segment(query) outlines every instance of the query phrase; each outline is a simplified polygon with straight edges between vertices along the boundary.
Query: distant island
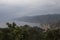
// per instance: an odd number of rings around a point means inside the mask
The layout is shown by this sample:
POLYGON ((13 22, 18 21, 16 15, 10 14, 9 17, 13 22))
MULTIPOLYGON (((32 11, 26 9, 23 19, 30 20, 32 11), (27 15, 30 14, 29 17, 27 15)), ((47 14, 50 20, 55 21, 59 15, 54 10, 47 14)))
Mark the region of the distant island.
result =
POLYGON ((19 21, 29 22, 38 23, 47 23, 60 21, 60 14, 51 14, 47 15, 43 15, 31 16, 27 16, 19 18, 16 19, 19 21))

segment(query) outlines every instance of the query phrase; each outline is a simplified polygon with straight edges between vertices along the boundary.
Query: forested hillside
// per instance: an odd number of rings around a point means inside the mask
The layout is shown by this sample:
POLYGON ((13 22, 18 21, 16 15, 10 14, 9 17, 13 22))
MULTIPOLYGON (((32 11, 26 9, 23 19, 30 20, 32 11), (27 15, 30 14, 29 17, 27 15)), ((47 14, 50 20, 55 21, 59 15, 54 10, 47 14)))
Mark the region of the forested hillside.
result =
MULTIPOLYGON (((47 28, 47 30, 43 29, 39 27, 30 27, 29 25, 19 26, 15 23, 14 22, 12 23, 7 23, 5 24, 9 27, 5 28, 0 28, 0 40, 60 40, 60 28, 54 29, 56 28, 55 27, 53 28, 47 28)), ((57 27, 59 26, 60 27, 59 25, 60 23, 60 22, 55 24, 57 27)), ((53 25, 54 24, 51 25, 52 27, 53 25)))

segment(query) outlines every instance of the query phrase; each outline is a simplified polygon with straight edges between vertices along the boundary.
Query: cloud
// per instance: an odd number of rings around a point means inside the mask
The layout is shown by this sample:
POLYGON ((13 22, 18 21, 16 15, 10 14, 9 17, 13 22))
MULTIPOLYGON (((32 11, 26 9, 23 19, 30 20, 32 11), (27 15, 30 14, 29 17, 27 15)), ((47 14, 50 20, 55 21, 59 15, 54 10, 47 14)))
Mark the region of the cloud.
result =
POLYGON ((60 0, 0 0, 0 16, 3 17, 11 17, 15 16, 13 17, 19 16, 17 17, 21 16, 30 15, 34 15, 47 14, 60 13, 59 11, 60 9, 59 10, 60 6, 60 0))

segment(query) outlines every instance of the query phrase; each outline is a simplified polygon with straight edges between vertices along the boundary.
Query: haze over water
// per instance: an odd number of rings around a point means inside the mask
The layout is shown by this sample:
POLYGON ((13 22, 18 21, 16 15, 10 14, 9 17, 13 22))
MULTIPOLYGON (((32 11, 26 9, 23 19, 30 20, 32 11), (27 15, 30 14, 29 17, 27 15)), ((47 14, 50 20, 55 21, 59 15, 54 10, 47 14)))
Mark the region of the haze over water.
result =
MULTIPOLYGON (((60 14, 60 0, 0 0, 0 27, 1 25, 5 26, 2 24, 6 24, 4 23, 11 21, 9 22, 13 22, 13 19, 16 18, 24 16, 29 16, 40 15, 53 14, 60 14)), ((17 22, 18 22, 18 21, 17 20, 17 22)), ((20 23, 21 23, 21 22, 20 21, 20 23)), ((23 24, 23 23, 22 22, 22 24, 23 24)))
POLYGON ((8 20, 8 19, 4 20, 0 20, 0 27, 3 28, 7 27, 6 23, 8 22, 11 23, 15 22, 17 25, 21 26, 25 25, 29 25, 33 27, 33 26, 37 26, 40 27, 40 24, 38 23, 32 23, 21 21, 19 21, 11 19, 8 20))

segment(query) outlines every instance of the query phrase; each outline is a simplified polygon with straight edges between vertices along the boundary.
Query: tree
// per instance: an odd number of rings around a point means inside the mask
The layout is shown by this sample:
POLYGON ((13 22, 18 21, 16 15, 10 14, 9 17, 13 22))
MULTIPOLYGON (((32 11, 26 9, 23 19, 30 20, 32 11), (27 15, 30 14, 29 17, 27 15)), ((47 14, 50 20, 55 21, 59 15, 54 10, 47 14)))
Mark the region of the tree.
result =
POLYGON ((45 35, 45 39, 48 40, 60 40, 60 29, 56 29, 52 30, 47 30, 47 31, 45 35))

